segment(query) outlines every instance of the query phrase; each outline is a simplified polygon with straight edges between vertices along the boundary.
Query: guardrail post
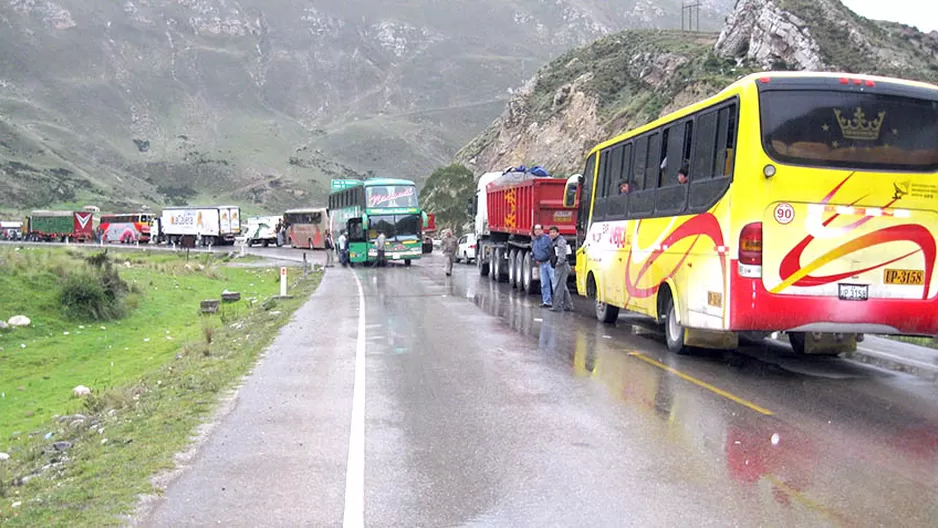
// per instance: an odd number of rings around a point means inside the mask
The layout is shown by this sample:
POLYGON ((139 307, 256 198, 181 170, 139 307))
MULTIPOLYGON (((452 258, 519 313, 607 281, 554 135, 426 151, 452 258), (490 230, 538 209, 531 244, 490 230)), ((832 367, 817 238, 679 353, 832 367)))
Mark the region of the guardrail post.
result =
POLYGON ((306 252, 303 252, 303 268, 304 276, 308 274, 308 267, 307 256, 306 252))

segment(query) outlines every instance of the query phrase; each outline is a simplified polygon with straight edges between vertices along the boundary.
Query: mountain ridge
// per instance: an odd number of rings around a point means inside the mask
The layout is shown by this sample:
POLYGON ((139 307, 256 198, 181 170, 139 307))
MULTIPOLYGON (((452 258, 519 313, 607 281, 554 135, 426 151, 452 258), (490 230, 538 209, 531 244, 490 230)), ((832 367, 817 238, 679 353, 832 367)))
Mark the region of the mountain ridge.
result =
MULTIPOLYGON (((39 206, 93 204, 112 209, 190 201, 245 201, 247 208, 275 209, 324 200, 330 177, 376 173, 422 179, 499 114, 510 90, 549 59, 573 47, 625 27, 676 26, 681 12, 679 1, 628 0, 614 10, 599 0, 474 0, 394 0, 328 0, 273 3, 256 0, 122 0, 118 2, 88 2, 80 0, 11 0, 0 7, 0 130, 0 182, 8 191, 0 194, 0 207, 21 210, 39 206)), ((716 30, 732 0, 703 1, 702 24, 716 30)))
POLYGON ((938 83, 938 32, 923 33, 907 25, 869 20, 852 12, 838 0, 739 0, 719 35, 670 31, 628 30, 605 37, 585 47, 574 49, 541 68, 509 102, 499 117, 457 153, 456 160, 478 174, 520 164, 541 164, 560 175, 578 172, 588 149, 608 138, 714 94, 746 74, 762 70, 816 70, 882 74, 938 83))

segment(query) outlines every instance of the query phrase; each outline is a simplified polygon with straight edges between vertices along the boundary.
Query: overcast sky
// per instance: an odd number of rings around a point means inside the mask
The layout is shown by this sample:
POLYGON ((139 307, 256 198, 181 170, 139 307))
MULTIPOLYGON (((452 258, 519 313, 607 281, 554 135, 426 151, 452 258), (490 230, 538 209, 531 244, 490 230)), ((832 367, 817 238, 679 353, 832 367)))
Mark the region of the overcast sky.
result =
POLYGON ((926 32, 938 30, 938 1, 934 0, 842 0, 842 2, 855 12, 868 18, 899 22, 914 26, 921 30, 926 32))

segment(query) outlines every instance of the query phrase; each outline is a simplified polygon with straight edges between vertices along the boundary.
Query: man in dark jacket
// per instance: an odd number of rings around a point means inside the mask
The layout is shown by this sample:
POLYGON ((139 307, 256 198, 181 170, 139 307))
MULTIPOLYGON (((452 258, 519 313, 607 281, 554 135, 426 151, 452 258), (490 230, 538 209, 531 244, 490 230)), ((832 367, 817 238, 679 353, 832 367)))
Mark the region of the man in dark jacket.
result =
POLYGON ((550 309, 553 311, 573 311, 572 297, 567 286, 567 281, 571 270, 568 259, 569 249, 569 245, 565 238, 559 235, 559 229, 555 226, 551 226, 549 230, 549 237, 552 242, 554 269, 553 296, 554 306, 550 309))
POLYGON ((554 277, 554 270, 551 264, 551 240, 549 236, 545 234, 541 225, 534 225, 534 237, 532 241, 532 256, 539 268, 540 272, 540 276, 542 297, 542 307, 552 307, 552 284, 554 277))

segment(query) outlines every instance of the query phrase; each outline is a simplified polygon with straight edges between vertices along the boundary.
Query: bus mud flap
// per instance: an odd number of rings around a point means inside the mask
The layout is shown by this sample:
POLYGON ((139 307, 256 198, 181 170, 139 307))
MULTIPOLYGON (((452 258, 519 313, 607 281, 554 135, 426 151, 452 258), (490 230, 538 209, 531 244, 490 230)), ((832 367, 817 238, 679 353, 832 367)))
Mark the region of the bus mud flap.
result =
POLYGON ((684 346, 713 349, 733 350, 739 347, 738 333, 723 331, 685 328, 684 346))

